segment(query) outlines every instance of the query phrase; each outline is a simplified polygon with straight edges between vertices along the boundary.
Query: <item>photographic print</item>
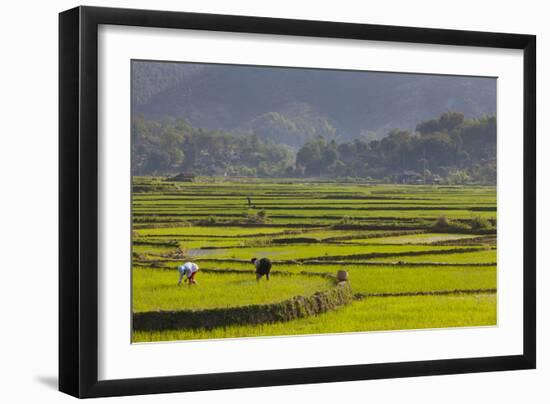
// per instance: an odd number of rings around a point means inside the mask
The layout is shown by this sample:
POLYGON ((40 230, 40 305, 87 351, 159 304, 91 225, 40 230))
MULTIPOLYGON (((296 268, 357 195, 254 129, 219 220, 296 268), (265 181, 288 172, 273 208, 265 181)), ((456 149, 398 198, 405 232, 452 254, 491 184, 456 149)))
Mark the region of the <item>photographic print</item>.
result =
POLYGON ((491 77, 216 64, 143 60, 131 61, 132 288, 132 342, 146 342, 463 327, 495 326, 497 322, 497 152, 497 78, 491 77))

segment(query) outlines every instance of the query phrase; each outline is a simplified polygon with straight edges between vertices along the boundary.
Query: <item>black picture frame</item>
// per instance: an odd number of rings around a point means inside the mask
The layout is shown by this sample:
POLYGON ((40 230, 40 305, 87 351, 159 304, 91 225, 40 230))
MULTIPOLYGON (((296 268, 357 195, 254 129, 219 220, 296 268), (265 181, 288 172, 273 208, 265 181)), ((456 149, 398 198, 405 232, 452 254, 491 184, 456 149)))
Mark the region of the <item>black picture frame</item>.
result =
POLYGON ((59 14, 59 253, 59 391, 82 398, 284 385, 495 371, 536 368, 536 161, 536 36, 528 35, 417 28, 316 21, 141 10, 87 7, 78 7, 59 14), (524 169, 523 210, 524 223, 523 302, 523 354, 519 355, 473 358, 289 369, 99 381, 98 376, 98 79, 98 28, 100 24, 200 30, 381 41, 516 49, 523 50, 524 67, 523 112, 524 169))

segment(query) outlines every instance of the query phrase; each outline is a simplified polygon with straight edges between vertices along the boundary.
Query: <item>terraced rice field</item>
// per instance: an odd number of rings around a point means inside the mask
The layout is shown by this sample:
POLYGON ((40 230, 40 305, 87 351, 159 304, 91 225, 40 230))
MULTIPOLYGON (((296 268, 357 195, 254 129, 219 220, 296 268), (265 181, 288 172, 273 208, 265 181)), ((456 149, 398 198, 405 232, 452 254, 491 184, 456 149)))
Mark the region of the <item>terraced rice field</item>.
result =
POLYGON ((330 281, 321 277, 273 275, 272 282, 257 283, 253 276, 247 273, 202 273, 198 282, 199 287, 174 287, 174 274, 170 271, 160 271, 152 269, 142 269, 134 273, 134 294, 135 302, 134 311, 139 312, 155 310, 201 309, 271 303, 298 295, 311 295, 320 290, 328 289, 331 285, 330 281), (185 293, 185 300, 181 295, 185 293))
POLYGON ((496 325, 497 260, 496 247, 496 192, 494 187, 470 187, 308 183, 291 180, 218 180, 208 178, 192 183, 172 183, 156 178, 134 177, 133 201, 133 313, 180 311, 228 310, 235 308, 262 310, 301 296, 308 298, 336 287, 334 276, 338 270, 348 271, 353 300, 320 312, 299 311, 295 318, 250 325, 240 318, 223 326, 183 328, 134 329, 133 342, 191 339, 260 336, 491 325, 496 325), (200 267, 197 286, 177 285, 177 266, 186 261, 195 261, 200 267), (256 283, 250 258, 266 256, 273 261, 272 280, 256 283))

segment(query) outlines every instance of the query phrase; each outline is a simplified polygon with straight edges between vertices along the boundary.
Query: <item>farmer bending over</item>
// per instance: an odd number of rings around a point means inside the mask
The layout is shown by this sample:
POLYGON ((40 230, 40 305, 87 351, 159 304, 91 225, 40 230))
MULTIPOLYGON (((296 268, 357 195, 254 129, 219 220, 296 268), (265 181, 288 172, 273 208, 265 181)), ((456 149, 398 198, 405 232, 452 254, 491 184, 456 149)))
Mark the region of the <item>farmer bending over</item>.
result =
POLYGON ((255 266, 256 268, 256 278, 258 282, 264 274, 266 276, 266 280, 269 280, 269 276, 272 265, 271 261, 267 258, 263 258, 259 259, 255 258, 252 258, 251 261, 255 266))
POLYGON ((178 267, 180 275, 179 277, 178 286, 180 286, 183 278, 186 277, 185 282, 189 281, 189 285, 196 284, 197 284, 196 280, 195 279, 196 274, 199 270, 199 269, 198 265, 192 262, 186 262, 186 263, 178 267))

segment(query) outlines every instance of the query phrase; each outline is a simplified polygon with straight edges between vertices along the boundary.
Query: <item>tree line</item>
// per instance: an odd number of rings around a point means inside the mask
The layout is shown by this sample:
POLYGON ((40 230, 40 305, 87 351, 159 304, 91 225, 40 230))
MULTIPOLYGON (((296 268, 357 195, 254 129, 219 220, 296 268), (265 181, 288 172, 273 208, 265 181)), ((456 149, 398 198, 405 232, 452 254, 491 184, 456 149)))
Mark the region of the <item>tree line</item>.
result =
POLYGON ((465 119, 463 114, 455 112, 443 113, 439 118, 419 123, 414 132, 395 129, 380 140, 367 141, 359 139, 348 142, 339 143, 318 137, 310 140, 297 152, 295 168, 296 175, 315 176, 352 177, 383 179, 388 182, 398 182, 404 172, 410 177, 417 173, 420 181, 437 178, 440 182, 453 183, 466 183, 475 182, 492 184, 496 182, 496 120, 494 116, 486 116, 476 119, 465 119))
POLYGON ((139 116, 133 119, 131 132, 132 140, 132 171, 134 175, 160 175, 181 172, 190 172, 202 175, 243 176, 276 176, 283 175, 286 169, 294 164, 294 152, 290 147, 283 145, 278 145, 262 140, 255 134, 239 135, 193 127, 189 122, 183 119, 168 119, 160 121, 148 120, 139 116))
POLYGON ((496 117, 490 116, 466 120, 463 114, 456 112, 446 112, 438 118, 419 123, 413 131, 395 129, 379 140, 356 139, 352 141, 338 142, 319 135, 313 136, 297 150, 264 140, 255 133, 237 134, 195 128, 184 119, 157 121, 136 117, 132 125, 132 171, 136 175, 164 174, 185 171, 206 175, 292 177, 318 177, 371 179, 389 182, 401 182, 416 177, 423 181, 434 181, 457 184, 466 183, 496 183, 496 117))

